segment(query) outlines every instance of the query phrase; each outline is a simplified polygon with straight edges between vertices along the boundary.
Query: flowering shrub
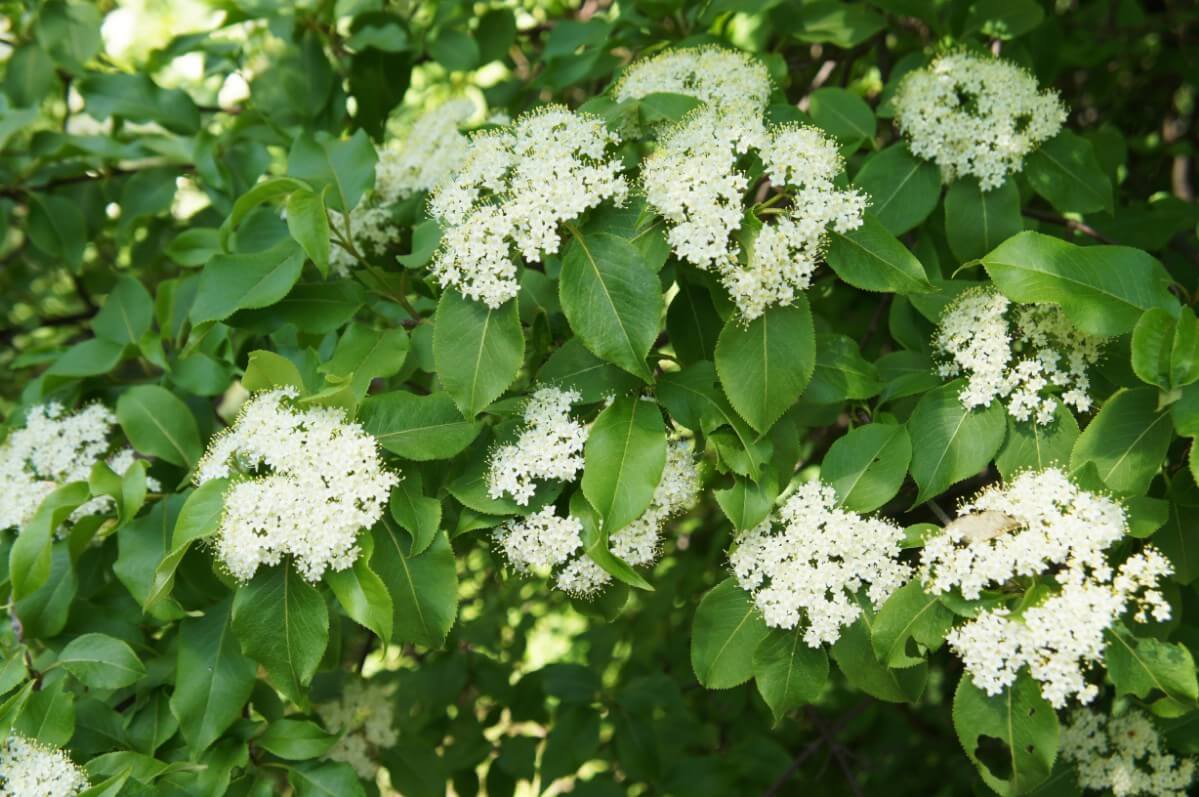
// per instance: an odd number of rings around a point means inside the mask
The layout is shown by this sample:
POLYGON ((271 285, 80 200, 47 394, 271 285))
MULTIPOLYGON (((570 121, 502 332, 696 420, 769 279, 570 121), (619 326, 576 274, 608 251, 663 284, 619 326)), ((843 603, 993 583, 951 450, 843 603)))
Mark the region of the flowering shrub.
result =
POLYGON ((0 782, 0 797, 490 795, 1118 794, 1195 794, 1199 735, 1199 485, 1199 211, 1194 202, 1194 4, 1090 1, 521 2, 34 0, 0 5, 0 782))

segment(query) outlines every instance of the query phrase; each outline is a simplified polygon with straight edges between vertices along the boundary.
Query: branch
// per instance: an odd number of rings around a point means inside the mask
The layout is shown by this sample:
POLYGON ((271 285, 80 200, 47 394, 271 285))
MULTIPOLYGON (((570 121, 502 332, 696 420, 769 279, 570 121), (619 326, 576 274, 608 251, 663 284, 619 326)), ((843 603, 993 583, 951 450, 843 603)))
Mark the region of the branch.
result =
POLYGON ((1085 223, 1044 211, 1029 208, 1022 211, 1024 216, 1037 220, 1065 227, 1072 231, 1080 233, 1106 244, 1113 244, 1117 243, 1085 223))
MULTIPOLYGON (((115 177, 130 175, 153 168, 158 168, 165 164, 159 163, 149 165, 134 169, 115 168, 100 172, 85 172, 81 174, 52 179, 46 182, 28 186, 14 186, 0 188, 0 197, 18 198, 30 193, 50 191, 60 187, 93 181, 109 179, 115 177)), ((189 173, 194 172, 195 168, 191 163, 177 166, 182 173, 189 173)))

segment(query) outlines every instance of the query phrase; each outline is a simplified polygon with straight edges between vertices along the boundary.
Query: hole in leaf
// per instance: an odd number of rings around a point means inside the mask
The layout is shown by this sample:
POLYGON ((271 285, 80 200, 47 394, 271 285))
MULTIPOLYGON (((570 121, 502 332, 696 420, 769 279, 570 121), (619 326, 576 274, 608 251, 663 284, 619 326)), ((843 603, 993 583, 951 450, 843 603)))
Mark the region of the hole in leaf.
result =
POLYGON ((996 737, 983 735, 978 738, 975 751, 975 756, 997 779, 1006 780, 1011 776, 1011 756, 1009 746, 1002 740, 996 737))

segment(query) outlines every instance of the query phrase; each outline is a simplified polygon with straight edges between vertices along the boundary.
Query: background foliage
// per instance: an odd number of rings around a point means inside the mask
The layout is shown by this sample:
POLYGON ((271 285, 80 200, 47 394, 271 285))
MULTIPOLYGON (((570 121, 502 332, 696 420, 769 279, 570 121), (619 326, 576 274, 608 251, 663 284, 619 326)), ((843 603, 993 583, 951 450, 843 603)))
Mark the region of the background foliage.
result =
MULTIPOLYGON (((1199 425, 1192 306, 1199 292, 1193 160, 1199 12, 1191 2, 985 0, 516 2, 439 2, 214 0, 210 3, 7 1, 0 5, 0 410, 14 429, 33 404, 105 402, 163 490, 139 497, 140 467, 55 493, 21 535, 0 529, 0 587, 10 620, 0 625, 0 726, 69 750, 105 794, 406 794, 641 794, 986 793, 975 764, 1001 792, 1022 791, 1008 751, 1044 746, 1044 732, 1013 739, 987 724, 987 698, 973 693, 977 725, 955 730, 951 706, 962 668, 929 631, 894 656, 867 622, 854 627, 791 688, 779 689, 759 623, 730 581, 725 553, 735 533, 760 519, 792 478, 816 475, 847 487, 847 507, 881 511, 906 526, 939 521, 958 499, 1020 467, 1056 461, 1129 501, 1135 522, 1174 562, 1173 621, 1138 629, 1141 669, 1108 663, 1114 689, 1156 709, 1174 751, 1199 754, 1194 653, 1199 653, 1195 438, 1199 425), (376 145, 405 133, 419 112, 460 93, 508 117, 553 99, 636 127, 679 113, 667 103, 617 106, 606 92, 631 58, 670 44, 721 42, 757 54, 774 78, 773 118, 806 118, 839 140, 852 182, 872 194, 871 218, 853 243, 838 238, 806 301, 769 319, 790 331, 781 349, 757 353, 714 282, 645 246, 626 258, 636 221, 593 213, 579 234, 622 252, 599 258, 661 289, 659 306, 635 291, 610 323, 632 324, 643 351, 605 353, 605 320, 571 318, 570 251, 547 259, 489 331, 479 331, 480 306, 441 290, 425 271, 436 237, 421 194, 392 208, 396 243, 343 276, 330 275, 326 208, 349 209, 375 182, 376 145), (538 379, 577 386, 594 418, 605 395, 653 395, 671 424, 693 430, 706 451, 705 501, 673 525, 649 592, 620 585, 590 604, 508 573, 486 530, 522 508, 486 497, 479 476, 493 430, 538 379), (212 532, 220 501, 187 480, 209 437, 230 421, 244 390, 287 382, 356 413, 405 476, 358 582, 309 586, 283 565, 240 587, 217 570, 200 538, 212 532), (1114 337, 1094 385, 1095 406, 1030 462, 1025 428, 993 409, 967 414, 931 369, 929 337, 947 299, 987 279, 1016 301, 1059 303, 1082 329, 1114 337), (889 100, 900 76, 949 45, 991 50, 1029 68, 1070 107, 1067 129, 1000 191, 982 194, 966 180, 947 187, 899 144, 889 100), (375 752, 384 769, 376 785, 324 756, 334 738, 315 710, 364 675, 391 688, 398 743, 375 752), (74 507, 94 494, 114 494, 116 511, 52 532, 74 507), (797 389, 761 393, 753 356, 797 389), (469 347, 488 352, 470 373, 469 347)), ((1071 773, 1059 764, 1044 793, 1077 792, 1071 773)), ((588 460, 581 492, 597 479, 615 466, 588 460)), ((634 167, 645 142, 630 136, 622 155, 634 167)))

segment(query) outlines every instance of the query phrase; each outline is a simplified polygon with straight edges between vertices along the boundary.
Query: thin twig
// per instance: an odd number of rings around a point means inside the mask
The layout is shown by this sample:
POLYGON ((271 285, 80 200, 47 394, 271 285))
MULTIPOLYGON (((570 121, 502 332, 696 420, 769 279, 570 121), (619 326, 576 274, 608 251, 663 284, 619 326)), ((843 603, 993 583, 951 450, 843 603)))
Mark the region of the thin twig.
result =
POLYGON ((1088 236, 1105 244, 1112 244, 1117 243, 1083 222, 1067 218, 1044 211, 1030 208, 1022 210, 1022 214, 1030 218, 1054 224, 1088 236))

